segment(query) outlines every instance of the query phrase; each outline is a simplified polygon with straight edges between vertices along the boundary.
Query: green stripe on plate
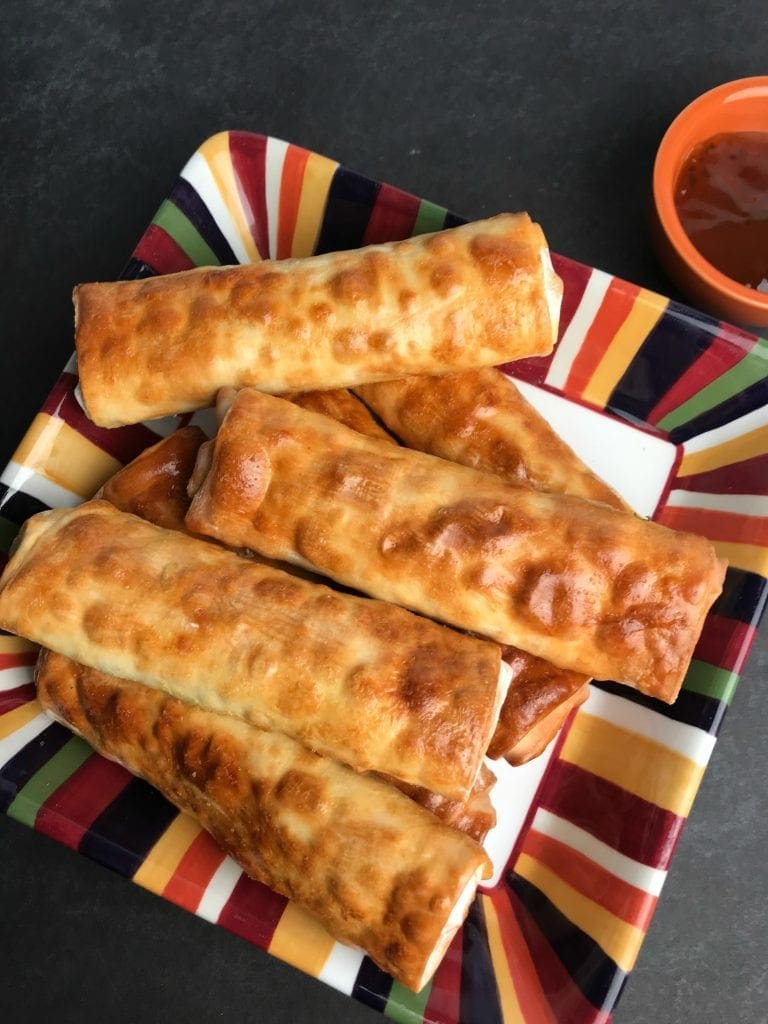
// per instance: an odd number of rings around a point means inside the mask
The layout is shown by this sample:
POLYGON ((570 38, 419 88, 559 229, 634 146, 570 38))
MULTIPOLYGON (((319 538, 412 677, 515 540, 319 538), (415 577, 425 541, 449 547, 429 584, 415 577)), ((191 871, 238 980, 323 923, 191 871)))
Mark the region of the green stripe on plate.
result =
POLYGON ((7 553, 19 530, 18 525, 0 516, 0 549, 7 553))
POLYGON ((719 700, 724 703, 729 704, 739 680, 739 675, 724 669, 693 658, 690 664, 683 686, 685 690, 692 691, 719 700))
POLYGON ((768 339, 758 338, 753 348, 734 366, 729 370, 660 420, 657 426, 665 430, 670 430, 687 422, 733 397, 764 378, 768 369, 768 339))
POLYGON ((79 737, 72 737, 45 765, 36 772, 18 792, 7 810, 7 814, 23 824, 34 828, 36 816, 41 806, 63 783, 67 781, 92 753, 93 749, 79 737))
POLYGON ((188 218, 169 200, 165 200, 160 207, 153 219, 153 223, 167 232, 196 266, 220 266, 220 261, 188 218))
POLYGON ((419 993, 415 993, 394 980, 384 1012, 384 1015, 400 1024, 422 1024, 424 1013, 431 990, 432 985, 429 981, 419 993))
POLYGON ((411 235, 418 235, 442 230, 447 210, 445 208, 426 200, 421 200, 415 224, 411 235))

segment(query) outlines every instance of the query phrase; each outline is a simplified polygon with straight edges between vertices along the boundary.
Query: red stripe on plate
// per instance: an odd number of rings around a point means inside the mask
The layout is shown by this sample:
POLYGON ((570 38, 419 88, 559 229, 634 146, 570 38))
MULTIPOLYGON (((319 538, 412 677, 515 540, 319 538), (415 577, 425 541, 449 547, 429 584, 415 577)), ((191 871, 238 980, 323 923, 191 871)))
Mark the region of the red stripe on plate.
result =
POLYGON ((732 672, 739 673, 754 640, 755 628, 739 621, 712 613, 707 616, 705 628, 694 651, 694 658, 732 672))
POLYGON ((178 905, 192 912, 196 911, 207 887, 216 871, 226 855, 208 833, 203 830, 193 841, 179 863, 173 875, 163 890, 163 896, 178 905))
POLYGON ((267 949, 286 905, 287 900, 260 883, 243 875, 237 883, 229 899, 222 910, 217 923, 263 949, 267 949))
POLYGON ((550 766, 537 804, 579 827, 626 856, 646 865, 664 870, 668 867, 685 819, 659 807, 581 768, 563 761, 550 766))
POLYGON ((423 1013, 423 1021, 432 1024, 454 1023, 460 1021, 461 983, 463 944, 462 928, 458 930, 433 977, 432 985, 427 1003, 423 1013))
POLYGON ((528 944, 521 930, 513 909, 509 890, 505 887, 494 890, 491 896, 499 920, 501 937, 513 981, 515 992, 526 1024, 556 1024, 551 1009, 541 987, 528 944))
POLYGON ((41 411, 61 419, 92 443, 125 465, 147 447, 158 441, 158 436, 142 424, 138 424, 112 429, 97 427, 87 416, 79 404, 74 393, 79 379, 71 373, 63 373, 48 396, 41 411))
POLYGON ((167 274, 192 269, 195 264, 173 238, 161 227, 155 224, 150 224, 133 252, 133 258, 147 264, 160 274, 167 274))
POLYGON ((657 521, 676 530, 692 532, 702 535, 713 541, 718 541, 750 544, 764 547, 768 545, 768 519, 764 517, 743 515, 732 512, 668 505, 659 512, 657 521))
POLYGON ((37 651, 28 651, 21 653, 16 653, 0 654, 0 670, 26 666, 34 666, 37 660, 38 655, 37 651))
POLYGON ((587 330, 584 340, 577 353, 571 366, 563 391, 569 395, 577 394, 581 396, 589 383, 606 351, 631 311, 640 292, 639 287, 614 278, 611 282, 595 317, 587 330))
POLYGON ((94 753, 47 799, 38 812, 35 823, 35 829, 73 849, 77 848, 91 825, 131 781, 133 777, 125 768, 94 753))
POLYGON ((667 392, 662 397, 646 418, 651 423, 657 422, 725 373, 742 360, 755 345, 755 338, 747 332, 721 322, 718 334, 710 345, 667 392))
POLYGON ((556 1020, 569 1024, 609 1024, 610 1014, 593 1006, 582 993, 522 903, 515 894, 511 892, 510 897, 517 919, 530 951, 532 959, 556 1020))
POLYGON ((768 454, 763 454, 735 463, 731 463, 716 469, 678 478, 674 483, 675 488, 691 491, 718 494, 747 494, 763 496, 768 495, 768 454))
POLYGON ((382 184, 369 219, 362 241, 363 245, 373 244, 404 239, 411 236, 415 225, 421 201, 411 194, 386 184, 382 184))
POLYGON ((0 691, 0 716, 3 716, 16 708, 34 699, 36 695, 36 689, 33 682, 29 682, 13 689, 5 691, 0 691))
POLYGON ((304 149, 289 144, 284 160, 280 192, 277 244, 277 259, 291 258, 293 239, 301 196, 305 169, 310 153, 304 149))
POLYGON ((656 897, 626 882, 599 865, 579 851, 551 837, 532 829, 529 833, 522 851, 553 871, 565 883, 615 916, 642 930, 646 931, 657 902, 656 897))
POLYGON ((250 232, 262 259, 269 259, 268 219, 267 214, 265 178, 265 170, 267 137, 247 132, 230 131, 228 136, 230 155, 241 200, 250 232))

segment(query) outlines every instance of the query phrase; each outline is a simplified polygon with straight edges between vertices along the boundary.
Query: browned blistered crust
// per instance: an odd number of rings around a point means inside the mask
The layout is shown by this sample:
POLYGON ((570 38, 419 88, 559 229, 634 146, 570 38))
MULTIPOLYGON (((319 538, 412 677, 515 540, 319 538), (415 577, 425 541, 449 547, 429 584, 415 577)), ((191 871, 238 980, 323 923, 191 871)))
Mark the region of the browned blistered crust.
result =
POLYGON ((281 396, 302 408, 325 415, 364 435, 395 443, 391 435, 378 424, 365 405, 347 389, 336 389, 325 391, 315 391, 289 394, 281 396))
POLYGON ((496 823, 496 813, 490 798, 491 791, 497 780, 495 775, 486 765, 482 765, 472 791, 465 801, 453 800, 419 787, 412 786, 385 775, 380 776, 383 780, 396 787, 402 792, 435 815, 446 824, 466 834, 479 843, 483 843, 488 833, 496 823))
POLYGON ((572 697, 574 693, 585 688, 590 680, 585 675, 558 668, 549 662, 512 647, 503 648, 503 657, 511 670, 511 680, 494 735, 487 753, 492 758, 506 757, 534 727, 572 697))
POLYGON ((587 467, 521 394, 513 382, 496 368, 474 369, 440 376, 410 376, 397 380, 358 386, 355 391, 408 447, 496 475, 510 483, 528 486, 550 493, 566 493, 627 510, 626 502, 587 467))
MULTIPOLYGON (((142 453, 113 477, 103 488, 103 497, 122 511, 138 515, 157 525, 183 530, 185 513, 189 503, 186 485, 191 476, 197 451, 206 436, 195 426, 178 430, 142 453)), ((496 814, 490 799, 490 791, 496 780, 494 774, 482 764, 471 792, 465 801, 452 800, 389 776, 382 777, 451 826, 461 830, 481 844, 496 820, 496 814)), ((355 419, 354 405, 365 412, 365 407, 347 391, 308 393, 302 397, 314 402, 314 397, 332 396, 332 406, 321 402, 316 407, 317 411, 326 410, 344 414, 347 421, 359 422, 357 429, 366 424, 355 419), (338 404, 334 396, 342 396, 338 404)), ((382 437, 390 437, 369 417, 370 421, 382 437)), ((132 685, 123 680, 125 686, 132 685)))
POLYGON ((186 515, 189 527, 236 547, 250 547, 266 555, 313 568, 349 586, 526 651, 571 671, 626 683, 669 702, 675 699, 709 608, 721 588, 725 566, 706 539, 665 528, 595 502, 511 486, 486 473, 371 439, 271 396, 244 389, 238 395, 218 434, 211 470, 186 515))
POLYGON ((563 726, 571 711, 586 701, 589 695, 589 686, 585 684, 541 718, 537 720, 530 730, 520 739, 514 747, 506 751, 505 759, 514 766, 520 765, 540 755, 546 748, 563 726))
POLYGON ((305 907, 340 941, 362 946, 380 967, 411 988, 417 987, 452 909, 466 885, 490 871, 489 859, 474 841, 445 825, 391 787, 313 754, 284 735, 266 732, 231 718, 193 708, 154 689, 110 677, 51 653, 43 653, 37 671, 38 695, 45 708, 80 734, 98 751, 146 779, 180 809, 195 816, 248 874, 305 907))
POLYGON ((358 769, 383 771, 449 797, 463 799, 471 789, 498 717, 500 650, 495 644, 465 636, 393 606, 333 591, 191 537, 158 528, 98 500, 73 509, 42 513, 28 521, 0 584, 0 625, 89 666, 161 688, 183 699, 287 734, 358 769))
POLYGON ((117 508, 142 518, 162 528, 185 531, 184 518, 189 506, 187 485, 194 469, 199 449, 206 439, 204 432, 196 426, 187 426, 176 431, 145 450, 107 482, 98 495, 117 508))
POLYGON ((80 285, 74 291, 77 354, 82 391, 88 414, 97 424, 110 427, 210 405, 220 387, 253 386, 272 393, 336 388, 415 373, 440 373, 550 352, 555 341, 562 284, 552 270, 543 233, 525 214, 502 214, 494 218, 411 239, 299 260, 268 261, 246 266, 196 269, 142 280, 80 285))
MULTIPOLYGON (((491 473, 512 484, 532 487, 546 492, 569 494, 630 511, 624 500, 587 467, 522 395, 514 383, 496 368, 480 368, 437 377, 413 376, 391 381, 359 386, 356 391, 387 426, 411 448, 491 473)), ((586 697, 586 676, 564 670, 515 648, 507 648, 505 658, 512 669, 512 680, 489 751, 491 757, 507 757, 514 765, 539 754, 549 743, 570 711, 576 692, 584 688, 579 704, 586 697)))

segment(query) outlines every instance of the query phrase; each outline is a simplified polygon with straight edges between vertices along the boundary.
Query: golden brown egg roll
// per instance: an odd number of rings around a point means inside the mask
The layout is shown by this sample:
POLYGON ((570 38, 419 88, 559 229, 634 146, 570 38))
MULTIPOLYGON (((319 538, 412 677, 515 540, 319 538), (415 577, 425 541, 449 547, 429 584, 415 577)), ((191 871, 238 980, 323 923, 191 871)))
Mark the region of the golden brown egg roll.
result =
POLYGON ((710 605, 721 589, 725 568, 706 539, 674 531, 591 501, 511 486, 486 473, 367 438, 326 418, 249 389, 238 393, 218 433, 211 467, 185 518, 189 528, 227 543, 310 568, 379 598, 516 647, 570 671, 626 683, 667 701, 675 699, 710 605))
MULTIPOLYGON (((509 757, 528 733, 544 720, 549 720, 549 726, 545 725, 537 732, 540 741, 547 733, 547 729, 551 726, 550 740, 560 726, 554 726, 555 719, 550 717, 560 706, 569 702, 576 692, 587 689, 589 678, 583 674, 558 668, 545 660, 513 647, 503 647, 501 655, 511 671, 511 679, 495 732, 488 750, 488 756, 492 758, 509 757)), ((513 763, 519 763, 520 748, 513 763)))
POLYGON ((500 650, 495 644, 465 636, 393 606, 337 592, 188 536, 155 527, 100 500, 71 509, 41 513, 27 521, 0 583, 0 626, 99 670, 160 688, 179 698, 286 734, 361 771, 380 770, 456 800, 468 796, 493 733, 505 691, 506 666, 500 671, 500 650))
POLYGON ((284 735, 262 730, 232 718, 191 707, 152 688, 110 677, 51 653, 43 653, 37 672, 38 694, 43 707, 102 753, 147 780, 183 811, 193 815, 248 874, 310 911, 337 940, 362 947, 382 969, 413 990, 419 990, 432 974, 471 903, 478 881, 490 873, 490 862, 480 847, 465 835, 445 825, 392 787, 314 754, 284 735))
POLYGON ((347 389, 333 389, 335 390, 292 393, 280 396, 303 408, 326 415, 352 429, 367 436, 374 437, 395 444, 395 440, 391 436, 374 418, 364 403, 347 389))
POLYGON ((510 749, 505 752, 505 759, 514 766, 523 764, 540 755, 546 748, 564 725, 571 711, 586 701, 589 695, 589 685, 585 684, 561 703, 553 707, 551 711, 535 721, 530 730, 510 749))
POLYGON ((273 393, 337 388, 414 373, 439 373, 549 353, 556 341, 562 284, 552 268, 544 235, 526 214, 502 214, 490 219, 402 241, 297 260, 266 261, 246 266, 196 269, 150 279, 79 285, 74 292, 76 346, 83 399, 90 418, 100 426, 111 427, 211 405, 219 388, 251 386, 273 393))
POLYGON ((195 425, 179 429, 145 450, 103 485, 98 495, 120 510, 137 516, 165 529, 186 531, 184 520, 189 504, 187 486, 194 470, 199 449, 206 440, 206 434, 195 425))
MULTIPOLYGON (((205 439, 204 433, 197 427, 184 427, 147 449, 115 475, 102 489, 102 496, 117 508, 169 529, 184 530, 184 516, 189 504, 186 487, 192 472, 197 451, 205 439)), ((481 844, 496 821, 496 814, 490 799, 490 790, 497 779, 486 765, 482 765, 467 800, 453 800, 389 776, 380 776, 451 826, 461 830, 481 844)), ((356 404, 362 408, 361 403, 347 392, 341 392, 351 400, 343 400, 333 408, 346 414, 356 404)), ((124 679, 123 686, 132 685, 124 679)))
POLYGON ((383 774, 378 777, 394 786, 411 799, 432 813, 447 825, 464 833, 480 844, 483 843, 488 833, 496 823, 497 817, 490 795, 497 778, 487 765, 483 764, 480 769, 471 792, 465 800, 453 800, 420 787, 413 786, 383 774))
POLYGON ((409 376, 396 380, 358 386, 355 391, 395 435, 411 448, 495 474, 510 483, 528 486, 551 493, 566 493, 628 510, 627 503, 587 467, 521 394, 513 382, 497 369, 489 367, 439 376, 409 376))

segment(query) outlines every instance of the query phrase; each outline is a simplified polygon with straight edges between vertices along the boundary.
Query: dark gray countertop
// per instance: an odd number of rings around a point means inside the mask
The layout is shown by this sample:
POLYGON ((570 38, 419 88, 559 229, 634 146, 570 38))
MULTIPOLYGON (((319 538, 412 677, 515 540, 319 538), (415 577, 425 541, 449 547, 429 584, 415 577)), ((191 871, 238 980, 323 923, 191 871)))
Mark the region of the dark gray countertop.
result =
MULTIPOLYGON (((72 349, 69 292, 74 281, 115 276, 188 155, 207 135, 226 127, 274 133, 474 218, 504 209, 528 208, 544 225, 553 249, 656 290, 675 294, 649 250, 646 216, 653 155, 668 122, 695 95, 725 80, 765 72, 767 9, 757 0, 729 6, 710 0, 694 6, 581 0, 570 3, 362 3, 110 2, 5 0, 0 45, 2 262, 0 312, 3 417, 0 422, 0 458, 8 458, 72 349)), ((12 1024, 163 1021, 374 1021, 368 1010, 8 819, 0 816, 0 1020, 12 1024)), ((628 1024, 758 1022, 768 1020, 768 972, 765 952, 768 826, 765 677, 768 646, 763 632, 734 701, 646 941, 615 1018, 628 1024)))

